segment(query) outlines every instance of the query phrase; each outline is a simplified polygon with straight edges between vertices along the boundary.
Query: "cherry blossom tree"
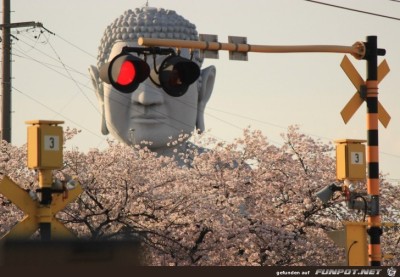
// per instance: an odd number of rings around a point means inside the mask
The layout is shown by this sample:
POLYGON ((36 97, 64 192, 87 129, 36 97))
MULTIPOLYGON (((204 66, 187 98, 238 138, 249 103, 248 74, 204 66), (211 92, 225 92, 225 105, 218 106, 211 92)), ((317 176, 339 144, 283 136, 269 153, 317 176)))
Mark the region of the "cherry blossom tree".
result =
MULTIPOLYGON (((345 251, 336 246, 326 235, 326 231, 342 229, 342 220, 363 221, 363 214, 348 210, 343 203, 344 198, 338 193, 325 205, 314 194, 323 187, 336 181, 334 148, 302 133, 294 125, 282 136, 283 142, 282 146, 271 145, 261 131, 245 129, 242 136, 230 144, 200 137, 196 141, 197 147, 191 147, 184 153, 176 153, 186 166, 177 165, 173 157, 158 157, 146 148, 130 147, 110 141, 109 147, 103 150, 92 149, 85 153, 75 149, 64 151, 64 167, 53 173, 56 178, 63 179, 67 176, 76 176, 85 191, 78 199, 58 214, 58 218, 80 238, 91 239, 138 239, 142 242, 147 264, 152 265, 326 265, 345 261, 345 251)), ((35 172, 26 168, 26 146, 15 147, 3 142, 0 151, 0 174, 8 176, 27 190, 33 190, 38 186, 35 172)), ((388 222, 399 222, 399 187, 381 176, 382 195, 381 206, 382 220, 388 222)), ((4 197, 0 195, 0 233, 7 232, 23 215, 4 197)), ((385 227, 382 244, 384 252, 395 253, 399 245, 398 229, 385 227)), ((400 265, 400 256, 384 262, 385 265, 400 265)), ((66 130, 66 141, 77 135, 77 130, 66 130)), ((182 136, 171 145, 184 143, 186 137, 182 136)))

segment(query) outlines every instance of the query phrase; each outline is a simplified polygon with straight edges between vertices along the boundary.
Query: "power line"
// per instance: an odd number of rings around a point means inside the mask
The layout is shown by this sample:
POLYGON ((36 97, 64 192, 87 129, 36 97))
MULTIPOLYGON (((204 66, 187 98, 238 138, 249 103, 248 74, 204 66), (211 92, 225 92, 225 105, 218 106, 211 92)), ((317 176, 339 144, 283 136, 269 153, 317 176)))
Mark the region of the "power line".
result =
POLYGON ((60 116, 65 119, 71 122, 80 128, 81 128, 87 131, 93 135, 99 138, 103 138, 99 136, 99 135, 92 131, 88 129, 82 125, 77 122, 74 121, 62 114, 56 110, 46 105, 42 102, 38 100, 26 93, 25 93, 22 91, 13 86, 12 88, 16 91, 28 98, 36 103, 49 110, 60 116))
MULTIPOLYGON (((254 118, 240 114, 238 114, 207 106, 207 109, 209 109, 223 113, 234 116, 249 120, 263 124, 271 126, 285 130, 287 129, 287 126, 280 125, 273 123, 254 118)), ((313 137, 320 139, 321 139, 332 141, 336 139, 315 134, 309 133, 307 131, 303 131, 304 134, 313 137)), ((396 158, 400 158, 400 155, 384 152, 379 152, 384 155, 389 156, 396 158)), ((210 113, 205 113, 208 114, 210 113)))
POLYGON ((67 40, 67 39, 64 38, 59 35, 55 34, 55 36, 59 38, 68 44, 81 51, 82 52, 95 59, 97 59, 97 57, 83 49, 67 40))
MULTIPOLYGON (((86 94, 84 92, 77 81, 75 80, 65 64, 58 53, 52 45, 49 40, 49 38, 47 38, 47 41, 49 45, 53 51, 59 61, 63 67, 70 78, 74 83, 78 89, 90 104, 94 109, 96 111, 99 113, 100 113, 97 108, 90 100, 86 94)), ((65 107, 70 103, 67 103, 61 110, 61 111, 65 109, 65 107)), ((73 99, 69 100, 72 101, 72 100, 73 99)))
MULTIPOLYGON (((13 56, 29 60, 36 62, 49 69, 66 78, 72 80, 69 76, 53 68, 55 67, 62 68, 52 64, 46 63, 37 59, 36 59, 17 49, 14 49, 15 52, 22 54, 20 55, 13 53, 13 56), (23 55, 25 56, 22 56, 23 55)), ((78 83, 82 86, 87 88, 88 89, 93 90, 93 88, 88 86, 87 85, 83 83, 78 83)))
POLYGON ((84 53, 91 57, 95 59, 97 59, 97 57, 85 50, 73 43, 59 35, 51 31, 43 26, 41 26, 41 28, 50 34, 55 36, 62 40, 68 44, 84 53))
MULTIPOLYGON (((381 17, 394 20, 400 21, 400 18, 393 17, 380 14, 364 11, 356 9, 340 6, 331 4, 318 1, 312 0, 303 0, 305 1, 318 4, 324 5, 337 8, 351 11, 366 14, 381 17)), ((400 1, 395 1, 398 2, 400 1)))
MULTIPOLYGON (((28 43, 21 39, 20 41, 30 47, 32 48, 28 51, 33 50, 34 50, 51 59, 57 62, 57 63, 61 63, 60 62, 57 58, 55 58, 49 55, 43 51, 37 48, 36 45, 38 38, 37 38, 34 40, 30 38, 30 37, 20 33, 21 35, 35 43, 36 44, 32 45, 28 43)), ((64 64, 70 71, 72 70, 73 72, 81 75, 88 79, 90 79, 88 75, 72 67, 65 64, 64 64)), ((29 56, 24 52, 28 52, 24 50, 23 51, 26 56, 29 56)), ((48 43, 48 41, 45 42, 48 43)), ((64 68, 64 66, 61 67, 64 68)))

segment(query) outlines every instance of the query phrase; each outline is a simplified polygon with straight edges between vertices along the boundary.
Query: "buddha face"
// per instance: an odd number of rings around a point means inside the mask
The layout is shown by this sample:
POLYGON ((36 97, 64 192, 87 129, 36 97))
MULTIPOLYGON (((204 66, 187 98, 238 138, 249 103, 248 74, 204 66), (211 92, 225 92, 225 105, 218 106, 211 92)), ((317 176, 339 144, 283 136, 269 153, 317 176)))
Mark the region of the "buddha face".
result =
MULTIPOLYGON (((186 93, 180 97, 173 97, 167 94, 162 88, 158 87, 152 82, 150 78, 146 78, 133 93, 121 93, 110 85, 103 83, 104 91, 104 114, 107 128, 112 135, 122 141, 129 145, 142 143, 144 141, 152 143, 150 148, 155 149, 166 147, 167 143, 173 139, 177 139, 180 134, 189 134, 193 131, 196 124, 198 105, 198 81, 190 85, 186 93)), ((109 61, 119 54, 124 46, 138 46, 133 43, 123 42, 118 42, 113 45, 110 55, 109 61)), ((153 57, 148 56, 147 61, 153 73, 154 67, 153 57)), ((159 66, 166 56, 156 56, 156 66, 159 66)), ((189 52, 183 49, 180 55, 189 59, 189 52)))

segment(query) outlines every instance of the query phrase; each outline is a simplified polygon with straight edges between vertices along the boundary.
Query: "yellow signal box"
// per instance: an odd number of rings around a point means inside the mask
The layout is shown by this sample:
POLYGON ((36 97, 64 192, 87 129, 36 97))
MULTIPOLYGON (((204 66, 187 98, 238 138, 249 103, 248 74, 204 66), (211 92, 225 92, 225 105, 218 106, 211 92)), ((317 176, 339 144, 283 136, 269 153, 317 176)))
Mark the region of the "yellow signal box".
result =
POLYGON ((346 231, 346 244, 347 260, 349 266, 368 266, 369 264, 368 254, 367 227, 366 223, 360 222, 344 222, 345 227, 346 231))
POLYGON ((30 124, 32 126, 28 126, 28 168, 35 169, 57 169, 63 167, 63 132, 62 127, 56 125, 64 123, 65 122, 61 121, 33 120, 35 121, 27 121, 26 124, 30 124))
POLYGON ((365 180, 366 176, 366 165, 365 144, 366 140, 347 139, 335 140, 336 146, 336 164, 337 180, 343 180, 347 179, 350 180, 365 180))
POLYGON ((331 231, 326 234, 336 243, 337 246, 346 249, 346 263, 343 265, 352 266, 369 266, 368 252, 367 227, 367 223, 363 222, 343 222, 345 229, 341 230, 331 231))

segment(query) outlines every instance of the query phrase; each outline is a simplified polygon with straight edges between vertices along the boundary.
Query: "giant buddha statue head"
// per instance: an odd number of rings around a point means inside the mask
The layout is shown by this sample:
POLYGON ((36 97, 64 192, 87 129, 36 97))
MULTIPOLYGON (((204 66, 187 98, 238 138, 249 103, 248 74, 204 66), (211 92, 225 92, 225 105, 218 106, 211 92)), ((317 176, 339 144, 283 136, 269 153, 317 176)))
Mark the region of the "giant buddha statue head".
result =
MULTIPOLYGON (((97 66, 90 66, 89 70, 100 107, 102 119, 101 130, 104 135, 110 134, 120 141, 130 145, 140 144, 144 141, 151 150, 161 155, 172 155, 176 146, 168 143, 185 135, 189 135, 195 130, 203 131, 205 127, 204 120, 204 111, 213 89, 216 73, 215 66, 210 66, 201 70, 200 77, 190 85, 182 96, 176 97, 170 95, 149 78, 142 82, 136 90, 130 93, 123 93, 101 80, 99 70, 102 65, 112 60, 115 56, 119 55, 125 46, 138 47, 138 37, 153 38, 162 38, 186 40, 197 40, 198 36, 195 25, 172 10, 159 9, 146 6, 125 12, 106 28, 99 47, 97 66)), ((202 61, 198 50, 192 52, 188 49, 180 49, 179 55, 196 63, 201 69, 202 61)), ((146 60, 151 70, 157 71, 160 61, 164 60, 165 56, 151 58, 146 60)))

